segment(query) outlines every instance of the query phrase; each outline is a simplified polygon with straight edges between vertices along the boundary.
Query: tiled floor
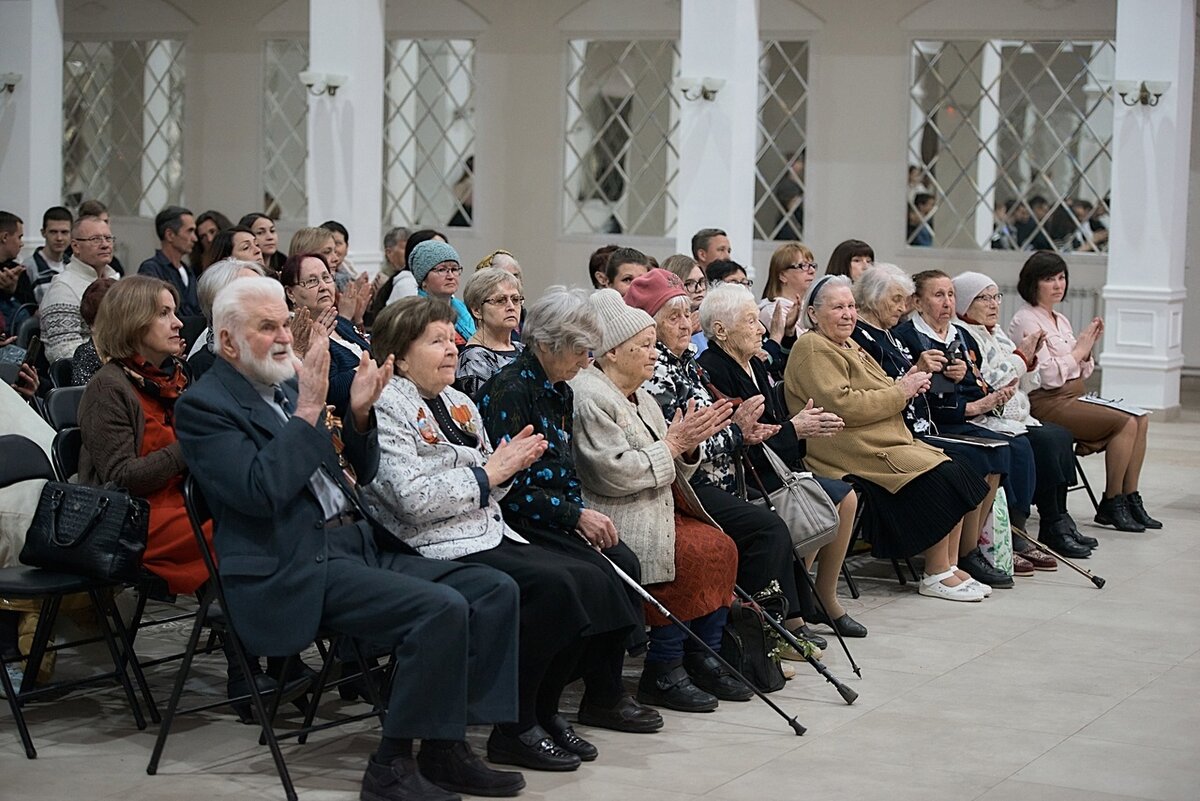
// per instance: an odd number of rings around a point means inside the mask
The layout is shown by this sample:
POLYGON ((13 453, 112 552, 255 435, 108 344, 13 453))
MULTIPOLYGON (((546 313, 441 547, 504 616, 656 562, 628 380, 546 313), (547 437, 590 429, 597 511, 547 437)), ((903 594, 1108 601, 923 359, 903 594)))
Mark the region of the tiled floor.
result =
MULTIPOLYGON (((1066 569, 1031 578, 979 605, 958 605, 921 597, 887 577, 891 569, 878 563, 858 564, 864 596, 845 605, 872 633, 851 645, 864 677, 855 679, 836 645, 827 655, 829 667, 861 694, 856 704, 846 707, 831 687, 807 667, 772 699, 809 728, 800 739, 760 701, 726 705, 708 716, 666 713, 667 727, 657 735, 627 735, 581 729, 601 750, 600 760, 570 774, 527 773, 526 799, 635 799, 741 801, 948 799, 954 801, 1119 801, 1123 799, 1200 800, 1200 485, 1200 404, 1191 403, 1178 421, 1151 426, 1151 453, 1142 488, 1148 507, 1167 524, 1161 533, 1124 534, 1091 528, 1103 545, 1085 565, 1108 580, 1103 591, 1066 569)), ((218 713, 179 722, 157 777, 144 774, 154 732, 134 730, 115 690, 105 689, 29 709, 30 726, 41 754, 36 761, 25 761, 6 709, 0 706, 0 799, 281 799, 269 755, 256 745, 256 731, 218 713)), ((355 728, 316 735, 308 745, 284 747, 302 799, 356 799, 363 761, 378 735, 374 727, 359 723, 355 728)), ((221 667, 210 664, 193 684, 196 692, 216 692, 221 667)), ((150 673, 156 692, 165 698, 173 672, 164 668, 150 673)), ((1071 507, 1080 522, 1091 519, 1084 494, 1071 493, 1071 507)), ((1095 484, 1102 478, 1101 456, 1085 461, 1095 484)))

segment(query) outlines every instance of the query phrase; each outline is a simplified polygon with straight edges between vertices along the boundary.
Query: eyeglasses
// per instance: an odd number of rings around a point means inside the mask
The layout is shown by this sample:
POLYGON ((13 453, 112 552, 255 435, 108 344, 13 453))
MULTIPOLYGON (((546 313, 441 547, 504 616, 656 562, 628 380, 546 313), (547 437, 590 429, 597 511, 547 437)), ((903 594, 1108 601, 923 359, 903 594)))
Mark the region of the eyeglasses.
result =
POLYGON ((724 283, 732 283, 741 285, 747 288, 753 288, 753 280, 748 278, 744 278, 742 279, 729 279, 724 281, 724 283))
POLYGON ((818 264, 814 262, 802 262, 799 263, 788 265, 787 269, 800 269, 814 274, 818 267, 818 264))
POLYGON ((86 243, 94 245, 98 245, 104 243, 111 244, 115 243, 116 239, 113 235, 96 235, 88 238, 74 238, 73 241, 86 243))
POLYGON ((993 295, 980 295, 976 296, 976 300, 983 302, 986 304, 1000 304, 1003 297, 1003 293, 998 293, 993 295))
POLYGON ((522 295, 513 295, 511 296, 500 296, 484 299, 484 303, 496 306, 503 307, 511 304, 518 307, 522 305, 525 299, 522 295))
POLYGON ((462 266, 453 265, 451 266, 443 266, 432 269, 428 272, 431 274, 437 274, 458 275, 462 273, 462 266))
POLYGON ((686 292, 693 293, 707 286, 707 282, 703 279, 697 280, 686 280, 683 282, 686 292))
POLYGON ((334 278, 328 273, 322 273, 321 275, 308 278, 303 280, 297 281, 297 286, 309 289, 315 288, 321 284, 334 284, 334 278))

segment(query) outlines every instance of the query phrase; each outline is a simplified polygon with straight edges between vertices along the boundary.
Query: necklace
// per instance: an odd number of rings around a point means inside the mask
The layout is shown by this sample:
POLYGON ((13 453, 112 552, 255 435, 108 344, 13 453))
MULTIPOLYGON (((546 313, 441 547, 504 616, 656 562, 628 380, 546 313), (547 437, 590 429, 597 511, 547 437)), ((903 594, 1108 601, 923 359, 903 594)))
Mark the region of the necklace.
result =
POLYGON ((473 336, 468 341, 479 345, 493 351, 503 351, 512 350, 511 341, 506 339, 503 346, 493 346, 488 344, 485 338, 485 332, 482 323, 473 336))

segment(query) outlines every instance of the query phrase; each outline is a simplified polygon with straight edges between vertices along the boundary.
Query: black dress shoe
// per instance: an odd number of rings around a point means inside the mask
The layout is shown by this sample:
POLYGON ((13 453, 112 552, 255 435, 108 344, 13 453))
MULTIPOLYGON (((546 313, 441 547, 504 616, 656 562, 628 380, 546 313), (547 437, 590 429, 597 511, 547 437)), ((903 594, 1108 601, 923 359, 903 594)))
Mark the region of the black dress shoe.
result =
POLYGON ((1099 545, 1099 540, 1093 537, 1085 535, 1079 530, 1077 525, 1069 513, 1064 512, 1062 517, 1067 522, 1066 533, 1078 543, 1090 549, 1096 549, 1099 545))
POLYGON ((418 768, 416 760, 410 756, 397 758, 388 764, 379 763, 373 758, 369 761, 362 783, 360 797, 361 801, 461 801, 461 797, 432 783, 422 775, 418 768))
POLYGON ((1065 520, 1061 519, 1048 526, 1039 526, 1038 541, 1061 556, 1074 559, 1090 557, 1091 549, 1081 544, 1070 536, 1069 523, 1065 520))
POLYGON ((720 700, 740 702, 749 701, 753 696, 753 691, 741 681, 734 677, 720 661, 706 653, 687 653, 683 659, 684 668, 696 686, 720 700))
POLYGON ((958 566, 974 579, 979 582, 994 588, 1012 588, 1014 584, 1013 578, 1004 572, 997 569, 989 563, 978 546, 958 560, 958 566))
POLYGON ((1147 529, 1161 529, 1163 524, 1149 515, 1146 510, 1140 492, 1136 491, 1125 496, 1129 510, 1133 518, 1147 529))
POLYGON ((680 662, 650 663, 645 665, 638 687, 637 698, 641 703, 668 708, 683 712, 712 712, 718 707, 718 698, 696 686, 680 662))
POLYGON ((826 615, 819 610, 806 617, 811 623, 828 626, 836 632, 840 632, 843 637, 858 638, 865 638, 869 632, 866 627, 852 618, 846 613, 831 622, 826 615))
POLYGON ((496 770, 488 766, 474 753, 469 744, 462 741, 424 740, 417 761, 420 772, 431 782, 446 790, 470 795, 490 797, 508 797, 518 795, 526 783, 520 772, 496 770))
POLYGON ((516 765, 534 770, 564 772, 577 770, 581 763, 581 758, 556 744, 549 734, 541 726, 535 725, 519 735, 504 734, 498 727, 494 727, 487 743, 488 760, 495 763, 516 765))
POLYGON ((1113 526, 1118 530, 1137 533, 1144 532, 1147 527, 1134 518, 1125 495, 1116 495, 1112 497, 1102 498, 1096 513, 1094 520, 1097 524, 1113 526))
POLYGON ((592 744, 578 735, 568 721, 560 715, 555 715, 548 725, 544 727, 556 744, 560 747, 579 756, 582 761, 594 761, 598 756, 598 749, 592 744))
MULTIPOLYGON (((791 632, 798 638, 806 640, 811 643, 819 649, 823 651, 828 648, 828 643, 826 639, 818 634, 806 623, 791 632)), ((811 620, 812 618, 805 614, 806 619, 811 620)))
POLYGON ((628 695, 624 695, 613 707, 604 707, 590 703, 585 695, 578 712, 578 722, 583 725, 630 733, 652 733, 661 729, 664 723, 660 714, 655 710, 640 704, 628 695))

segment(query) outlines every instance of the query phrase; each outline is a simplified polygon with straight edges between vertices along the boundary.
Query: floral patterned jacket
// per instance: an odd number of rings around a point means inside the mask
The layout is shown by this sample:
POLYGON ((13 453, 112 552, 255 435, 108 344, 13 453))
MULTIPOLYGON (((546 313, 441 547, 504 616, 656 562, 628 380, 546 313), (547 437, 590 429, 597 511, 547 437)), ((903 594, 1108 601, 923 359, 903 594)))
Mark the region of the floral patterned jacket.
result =
POLYGON ((575 530, 584 505, 572 450, 572 422, 573 396, 571 388, 564 382, 552 383, 531 349, 526 349, 510 364, 503 368, 479 389, 479 411, 489 437, 494 442, 516 435, 527 425, 546 437, 547 449, 533 465, 515 475, 510 488, 501 505, 505 518, 513 528, 523 532, 526 528, 559 530, 569 533, 575 530))
MULTIPOLYGON (((708 381, 695 359, 695 348, 690 344, 682 356, 675 356, 661 342, 657 345, 658 359, 652 376, 642 386, 658 403, 667 422, 671 421, 677 410, 685 410, 689 400, 695 400, 697 408, 710 405, 715 401, 707 386, 708 381)), ((731 424, 701 444, 700 465, 690 480, 693 486, 711 485, 732 493, 737 491, 735 459, 743 443, 741 431, 736 424, 731 424)))

